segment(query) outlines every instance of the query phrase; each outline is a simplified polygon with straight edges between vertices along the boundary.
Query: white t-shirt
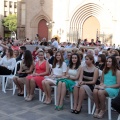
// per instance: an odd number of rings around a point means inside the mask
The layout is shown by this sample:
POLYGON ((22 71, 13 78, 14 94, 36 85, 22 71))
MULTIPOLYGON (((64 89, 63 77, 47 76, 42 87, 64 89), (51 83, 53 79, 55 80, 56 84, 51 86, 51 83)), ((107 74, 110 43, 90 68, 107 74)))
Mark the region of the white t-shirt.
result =
POLYGON ((67 70, 67 66, 65 62, 64 61, 62 65, 60 69, 58 63, 55 68, 52 68, 53 74, 55 75, 59 75, 57 76, 62 75, 62 73, 66 72, 67 70))
POLYGON ((7 57, 5 55, 0 61, 0 65, 2 65, 6 67, 8 68, 6 69, 13 70, 14 70, 16 63, 16 62, 15 58, 7 59, 7 57))
POLYGON ((53 47, 58 48, 58 42, 55 40, 52 44, 53 47))

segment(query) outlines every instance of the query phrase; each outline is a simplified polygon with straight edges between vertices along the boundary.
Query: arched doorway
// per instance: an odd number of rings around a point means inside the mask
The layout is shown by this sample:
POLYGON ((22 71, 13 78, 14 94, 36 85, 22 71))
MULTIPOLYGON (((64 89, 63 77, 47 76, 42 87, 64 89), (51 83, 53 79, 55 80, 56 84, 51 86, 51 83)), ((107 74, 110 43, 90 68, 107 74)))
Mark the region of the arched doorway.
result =
POLYGON ((44 19, 40 20, 40 21, 38 25, 38 30, 39 40, 41 40, 45 37, 48 41, 48 28, 46 24, 46 20, 44 19))
POLYGON ((100 24, 96 17, 92 16, 88 18, 84 21, 83 25, 83 29, 82 33, 83 39, 86 39, 87 38, 89 42, 91 39, 95 39, 93 40, 96 41, 96 38, 99 37, 100 25, 100 24))

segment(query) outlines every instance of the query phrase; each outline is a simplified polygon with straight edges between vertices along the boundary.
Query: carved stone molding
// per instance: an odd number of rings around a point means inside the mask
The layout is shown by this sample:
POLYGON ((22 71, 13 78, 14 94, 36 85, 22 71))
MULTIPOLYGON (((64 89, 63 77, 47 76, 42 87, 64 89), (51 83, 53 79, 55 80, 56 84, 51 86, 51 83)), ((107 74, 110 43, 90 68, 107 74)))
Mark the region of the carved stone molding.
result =
POLYGON ((43 6, 45 2, 44 0, 40 0, 40 5, 43 6))

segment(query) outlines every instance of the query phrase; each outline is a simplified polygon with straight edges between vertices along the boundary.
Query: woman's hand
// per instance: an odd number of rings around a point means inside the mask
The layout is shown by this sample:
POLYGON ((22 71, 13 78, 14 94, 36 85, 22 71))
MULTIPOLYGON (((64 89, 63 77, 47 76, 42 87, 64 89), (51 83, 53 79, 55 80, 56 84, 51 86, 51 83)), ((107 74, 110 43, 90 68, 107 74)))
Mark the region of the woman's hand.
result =
POLYGON ((83 85, 83 81, 79 81, 78 83, 78 87, 79 86, 83 85))
POLYGON ((40 74, 37 73, 33 73, 32 76, 38 76, 40 74))
POLYGON ((22 72, 20 71, 16 72, 19 74, 22 72))

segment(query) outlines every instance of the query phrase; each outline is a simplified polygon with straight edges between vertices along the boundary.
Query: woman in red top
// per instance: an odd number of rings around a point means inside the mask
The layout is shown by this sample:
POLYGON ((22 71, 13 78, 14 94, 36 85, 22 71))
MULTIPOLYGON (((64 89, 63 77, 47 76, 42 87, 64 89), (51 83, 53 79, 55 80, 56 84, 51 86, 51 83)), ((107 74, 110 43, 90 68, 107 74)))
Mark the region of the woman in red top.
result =
POLYGON ((36 63, 34 72, 32 72, 34 73, 26 77, 26 82, 27 96, 25 99, 27 101, 31 101, 32 100, 34 96, 34 92, 36 85, 41 89, 42 89, 42 81, 44 80, 44 76, 45 76, 49 75, 49 71, 50 67, 49 69, 49 64, 44 58, 44 52, 43 51, 39 51, 38 55, 39 61, 36 63))

